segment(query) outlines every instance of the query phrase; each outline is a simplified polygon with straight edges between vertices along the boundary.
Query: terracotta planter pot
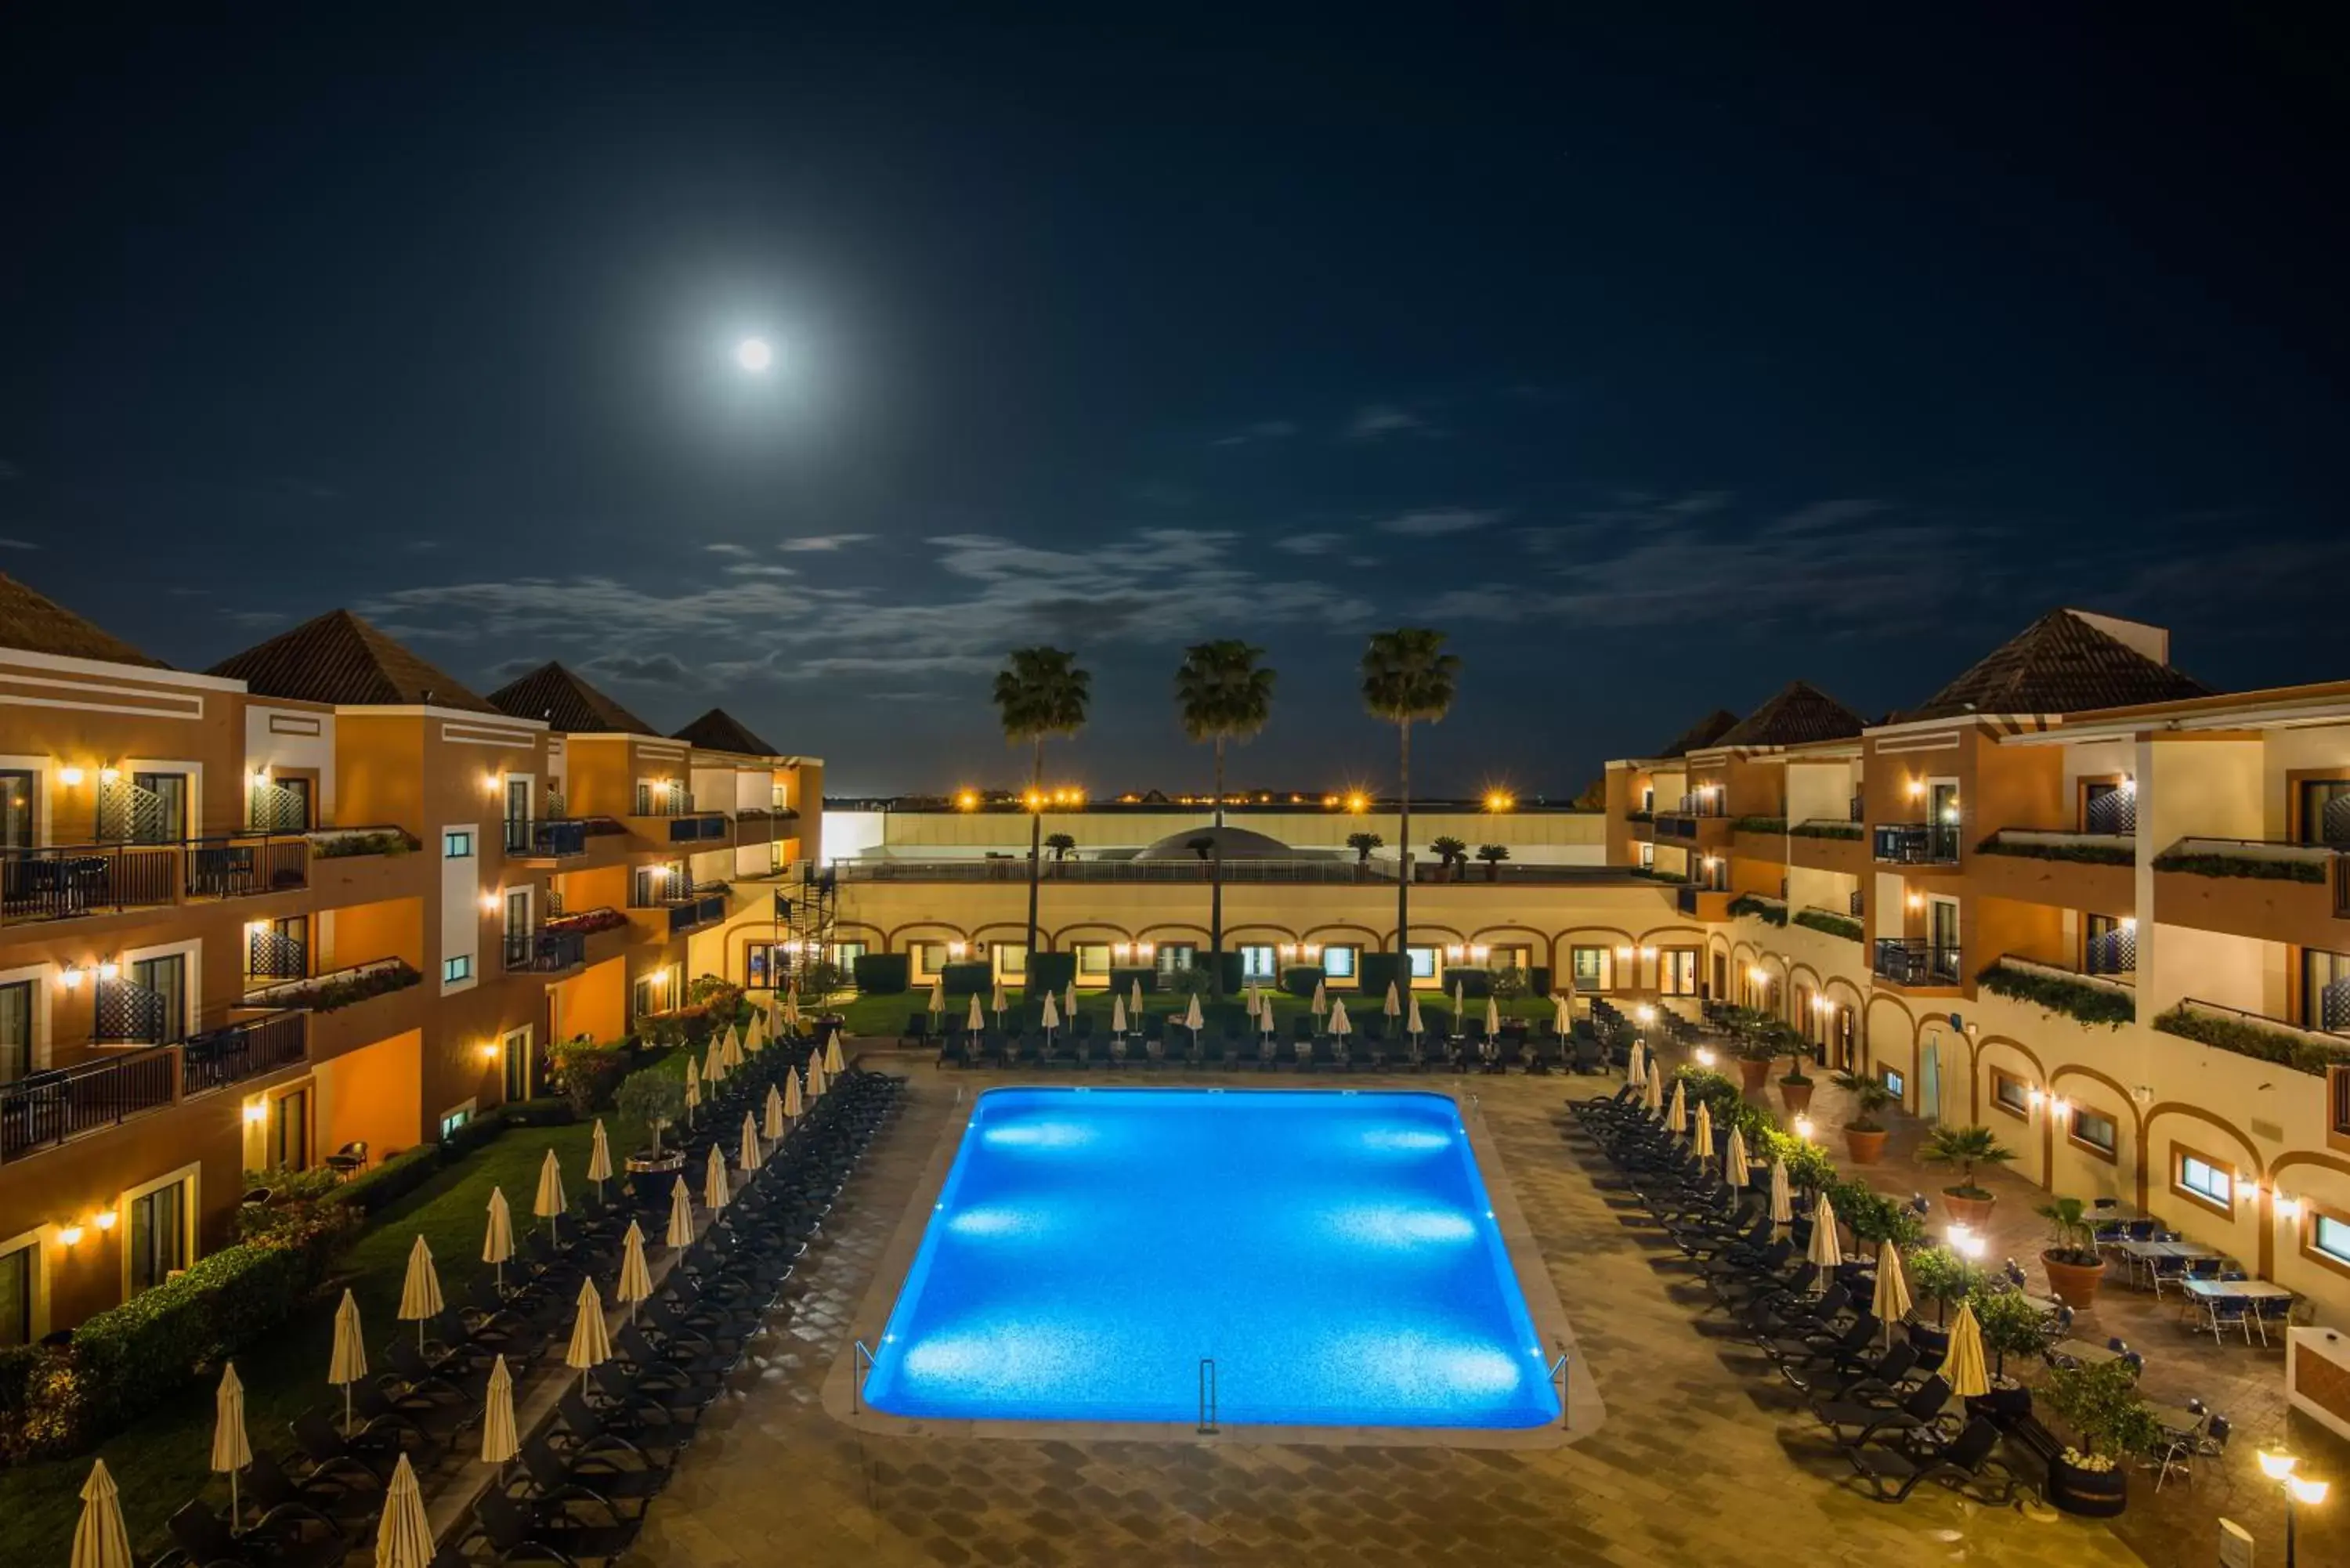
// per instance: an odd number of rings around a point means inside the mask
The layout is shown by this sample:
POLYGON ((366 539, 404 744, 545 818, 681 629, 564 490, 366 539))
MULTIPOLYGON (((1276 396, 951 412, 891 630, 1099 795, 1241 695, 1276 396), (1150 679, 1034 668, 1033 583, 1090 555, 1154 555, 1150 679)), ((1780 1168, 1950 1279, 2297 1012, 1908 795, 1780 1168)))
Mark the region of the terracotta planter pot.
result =
POLYGON ((1815 1085, 1810 1081, 1794 1085, 1782 1079, 1778 1085, 1783 1106, 1790 1116, 1807 1113, 1815 1085))
POLYGON ((1871 1130, 1847 1127, 1845 1130, 1851 1164, 1871 1167, 1880 1162, 1889 1134, 1884 1129, 1871 1130))
POLYGON ((1752 1061, 1742 1059, 1738 1063, 1743 1093, 1750 1097, 1762 1094, 1768 1085, 1772 1063, 1768 1061, 1752 1061))
POLYGON ((2031 1414, 2033 1407, 2033 1395, 2029 1387, 2019 1385, 2012 1387, 1995 1387, 1986 1396, 1968 1397, 1965 1402, 1970 1413, 1981 1416, 2004 1428, 2031 1414))
POLYGON ((2085 1470, 2066 1464, 2060 1456, 2049 1463, 2045 1501, 2062 1511, 2086 1517, 2115 1517, 2125 1511, 2126 1504, 2126 1470, 2119 1467, 2104 1472, 2085 1470))
POLYGON ((2093 1306, 2105 1270, 2104 1261, 2093 1266, 2062 1261, 2050 1252, 2043 1252, 2041 1258, 2052 1293, 2077 1312, 2093 1306))
POLYGON ((1980 1228, 1988 1221, 1995 1203, 1995 1198, 1972 1198, 1959 1195, 1950 1189, 1944 1189, 1939 1198, 1948 1221, 1972 1229, 1980 1228))
POLYGON ((628 1181, 639 1207, 666 1210, 673 1185, 684 1173, 685 1160, 683 1153, 665 1147, 660 1156, 653 1156, 648 1148, 632 1154, 624 1161, 628 1181))

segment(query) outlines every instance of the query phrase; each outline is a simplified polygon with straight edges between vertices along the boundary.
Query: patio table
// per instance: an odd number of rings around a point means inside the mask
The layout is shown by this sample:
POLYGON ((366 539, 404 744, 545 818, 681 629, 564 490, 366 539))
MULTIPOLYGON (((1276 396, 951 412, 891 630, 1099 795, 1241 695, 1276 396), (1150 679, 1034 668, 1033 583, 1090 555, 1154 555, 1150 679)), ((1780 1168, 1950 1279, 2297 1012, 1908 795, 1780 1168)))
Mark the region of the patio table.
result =
POLYGON ((2084 1366, 2100 1365, 2118 1359, 2123 1353, 2106 1345, 2077 1339, 2068 1338, 2054 1342, 2047 1347, 2045 1355, 2052 1363, 2069 1363, 2084 1366))
POLYGON ((2144 1261, 2161 1259, 2189 1259, 2221 1256, 2217 1250, 2198 1242, 2187 1241, 2127 1241, 2112 1244, 2115 1250, 2133 1258, 2144 1261))
POLYGON ((2244 1299, 2251 1300, 2292 1299, 2293 1292, 2272 1282, 2256 1280, 2229 1281, 2190 1278, 2183 1282, 2184 1287, 2190 1295, 2205 1299, 2244 1299))

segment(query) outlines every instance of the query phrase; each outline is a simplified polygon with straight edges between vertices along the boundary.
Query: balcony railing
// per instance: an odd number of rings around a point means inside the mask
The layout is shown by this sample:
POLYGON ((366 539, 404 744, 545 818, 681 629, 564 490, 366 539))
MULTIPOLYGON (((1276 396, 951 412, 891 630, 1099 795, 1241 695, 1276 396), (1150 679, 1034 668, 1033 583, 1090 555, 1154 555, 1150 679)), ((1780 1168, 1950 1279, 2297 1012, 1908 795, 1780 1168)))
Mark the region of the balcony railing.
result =
POLYGON ((674 784, 660 788, 649 783, 638 786, 635 794, 635 816, 672 816, 691 815, 696 811, 692 792, 674 784))
POLYGON ((305 838, 258 836, 151 843, 99 843, 75 846, 0 851, 0 922, 11 923, 62 919, 175 904, 184 898, 227 898, 307 887, 309 846, 305 838))
POLYGON ((400 958, 380 959, 246 992, 246 1005, 290 1009, 302 1008, 319 1012, 332 1012, 378 995, 412 987, 421 981, 419 971, 400 958))
POLYGON ((1960 956, 1959 947, 1937 945, 1923 939, 1879 938, 1874 944, 1874 973, 1879 978, 1894 983, 1911 986, 1954 985, 1959 981, 1960 956))
POLYGON ((306 941, 272 929, 264 928, 252 930, 248 935, 246 973, 249 979, 274 980, 297 979, 307 975, 308 969, 308 952, 306 941))
POLYGON ((714 812, 673 817, 668 823, 668 841, 672 844, 681 844, 725 840, 730 835, 731 824, 725 815, 714 812))
POLYGON ((176 1094, 176 1047, 152 1046, 62 1069, 40 1073, 0 1087, 0 1163, 123 1121, 135 1115, 173 1104, 176 1094))
POLYGON ((163 993, 139 984, 125 977, 98 980, 93 1012, 93 1042, 103 1044, 174 1044, 185 1036, 186 1020, 163 993))
POLYGON ((722 888, 715 891, 698 891, 693 897, 671 904, 668 909, 669 931, 673 936, 723 921, 726 917, 727 895, 722 888))
POLYGON ((192 1096, 303 1062, 307 1054, 307 1022, 300 1012, 284 1012, 261 1019, 234 1023, 191 1036, 182 1047, 183 1096, 192 1096))
POLYGON ((555 973, 585 964, 586 931, 541 929, 536 930, 507 932, 504 941, 504 967, 510 972, 555 973))
POLYGON ((1727 815, 1724 793, 1718 789, 1685 794, 1679 797, 1671 815, 1694 817, 1718 817, 1727 815))
POLYGON ((554 817, 533 819, 509 819, 504 824, 504 853, 517 857, 557 859, 581 856, 587 852, 590 824, 585 819, 554 817))
POLYGON ((1960 836, 1956 824, 1880 824, 1875 828, 1874 858, 1880 863, 1908 865, 1956 865, 1960 857, 1960 836))

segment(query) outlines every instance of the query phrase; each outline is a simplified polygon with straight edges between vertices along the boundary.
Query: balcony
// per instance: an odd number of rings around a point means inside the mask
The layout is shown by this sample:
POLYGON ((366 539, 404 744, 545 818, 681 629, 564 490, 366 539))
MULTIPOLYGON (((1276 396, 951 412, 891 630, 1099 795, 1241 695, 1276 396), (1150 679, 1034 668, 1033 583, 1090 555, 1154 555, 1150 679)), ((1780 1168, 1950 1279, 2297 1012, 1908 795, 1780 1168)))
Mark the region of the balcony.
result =
POLYGON ((249 1005, 330 1012, 376 996, 418 985, 421 977, 417 970, 400 958, 385 958, 248 992, 244 1002, 249 1005))
POLYGON ((1921 938, 1878 938, 1874 944, 1872 971, 1878 980, 1912 988, 1955 987, 1960 983, 1960 950, 1956 945, 1940 946, 1921 938))
POLYGON ((378 960, 246 993, 246 1006, 306 1010, 309 1014, 311 1059, 323 1062, 421 1025, 426 1004, 418 970, 397 957, 378 960))
POLYGON ((279 1012, 264 1018, 237 1023, 191 1036, 182 1046, 182 1097, 191 1097, 305 1062, 307 1053, 306 1019, 300 1012, 279 1012))
POLYGON ((727 913, 727 894, 723 884, 709 888, 698 888, 692 896, 667 905, 669 934, 673 937, 723 922, 727 913))
POLYGON ((1956 866, 1960 859, 1960 835, 1956 824, 1879 824, 1874 831, 1874 857, 1877 863, 1916 867, 1956 866))
POLYGON ((508 932, 504 939, 504 967, 509 973, 564 974, 583 967, 586 961, 587 933, 583 930, 565 930, 542 928, 535 930, 508 932))
POLYGON ((1711 888, 1691 884, 1675 888, 1676 909, 1680 914, 1704 921, 1716 922, 1730 919, 1729 906, 1733 896, 1726 889, 1711 888))
POLYGON ((2350 1064, 2350 1034, 2317 1029, 2194 998, 2187 998, 2152 1022, 2155 1030, 2235 1054, 2322 1076, 2331 1067, 2350 1064))
POLYGON ((1829 871, 1856 877, 1865 873, 1870 864, 1866 829, 1860 825, 1839 819, 1812 819, 1791 822, 1785 842, 1787 863, 1792 867, 1829 871))
POLYGON ((667 842, 672 845, 705 844, 722 844, 732 840, 732 823, 723 813, 696 813, 669 818, 667 824, 667 842))
POLYGON ((0 851, 0 924, 31 923, 92 917, 199 900, 219 900, 306 888, 311 847, 307 837, 255 835, 152 843, 106 842, 76 846, 0 851))
POLYGON ((589 822, 584 818, 554 817, 533 819, 509 819, 504 825, 504 849, 508 857, 556 862, 583 856, 588 851, 589 822))
POLYGON ((2136 841, 2124 836, 2005 828, 1979 843, 1966 866, 1970 885, 1985 895, 2059 908, 2116 914, 2131 912, 2136 903, 2136 841))
MULTIPOLYGON (((839 882, 1026 883, 1028 869, 1024 855, 921 860, 881 858, 837 860, 828 870, 839 882)), ((1223 884, 1393 885, 1399 873, 1396 861, 1336 857, 1222 861, 1223 884)), ((1415 863, 1415 884, 1468 888, 1620 884, 1638 876, 1630 867, 1512 862, 1473 867, 1459 877, 1435 862, 1415 863)), ((1213 871, 1206 860, 1048 859, 1040 869, 1045 882, 1209 884, 1213 871)), ((778 868, 776 875, 794 878, 801 863, 778 868)))
POLYGON ((1711 845, 1726 842, 1730 828, 1721 791, 1709 790, 1682 794, 1672 810, 1657 812, 1655 818, 1655 836, 1660 840, 1669 839, 1711 845))
POLYGON ((2350 889, 2344 886, 2345 852, 2332 846, 2258 840, 2184 837, 2153 858, 2154 918, 2163 923, 2333 951, 2350 947, 2350 889))
POLYGON ((175 1046, 153 1046, 38 1075, 0 1087, 0 1163, 116 1125, 145 1112, 167 1107, 177 1101, 178 1054, 175 1046))

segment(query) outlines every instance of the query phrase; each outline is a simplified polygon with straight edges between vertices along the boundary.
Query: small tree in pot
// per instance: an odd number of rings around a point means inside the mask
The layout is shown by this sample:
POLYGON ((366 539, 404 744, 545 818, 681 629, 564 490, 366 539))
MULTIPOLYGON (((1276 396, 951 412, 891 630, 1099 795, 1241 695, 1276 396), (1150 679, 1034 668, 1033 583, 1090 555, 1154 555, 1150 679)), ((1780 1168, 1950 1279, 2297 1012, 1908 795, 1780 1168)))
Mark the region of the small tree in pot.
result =
POLYGON ((1772 1064, 1781 1053, 1775 1041, 1755 1029, 1747 1028, 1736 1031, 1734 1051, 1739 1061, 1743 1092, 1749 1096, 1758 1095, 1767 1086, 1772 1064))
POLYGON ((1855 1165, 1875 1165, 1880 1161, 1889 1132, 1879 1115, 1893 1102, 1890 1091, 1877 1078, 1849 1072, 1833 1074, 1832 1081, 1854 1098, 1856 1114, 1845 1127, 1849 1156, 1855 1165))
POLYGON ((2040 1393, 2040 1398, 2074 1433, 2077 1441, 2049 1463, 2047 1501, 2060 1510, 2095 1518, 2119 1514, 2126 1505, 2126 1472, 2121 1462, 2131 1455, 2150 1451, 2161 1437, 2159 1425, 2137 1393, 2136 1366, 2126 1359, 2053 1368, 2040 1393))
POLYGON ((640 1203, 660 1204, 667 1202, 671 1183, 682 1172, 684 1160, 681 1151, 663 1148, 660 1139, 662 1129, 676 1123, 684 1113, 684 1086, 681 1078, 655 1066, 630 1075, 622 1084, 617 1096, 617 1107, 625 1123, 646 1131, 649 1145, 631 1153, 624 1163, 640 1203))
POLYGON ((1917 1158, 1924 1161, 1959 1166, 1961 1180, 1941 1190, 1952 1221, 1974 1229, 1988 1220, 1996 1196, 1975 1180, 1979 1167, 2005 1164, 2017 1158, 2015 1151, 1999 1143, 1990 1128, 1979 1126, 1941 1126, 1935 1127, 1919 1147, 1917 1158))
POLYGON ((1981 1402, 1998 1414, 2019 1417, 2032 1408, 2032 1392, 2019 1381, 2004 1375, 2006 1355, 2037 1355, 2047 1343, 2043 1331, 2048 1321, 2033 1301, 2015 1290, 1986 1289, 1978 1291, 1970 1297, 1985 1349, 1992 1357, 1992 1392, 1981 1402))
POLYGON ((1815 1082, 1804 1072, 1803 1056, 1807 1045, 1800 1032, 1775 1018, 1764 1025, 1763 1037, 1773 1046, 1773 1054, 1788 1057, 1789 1070, 1778 1079, 1783 1103, 1790 1116, 1805 1114, 1808 1109, 1815 1082))
POLYGON ((2042 1253, 2042 1262, 2053 1293, 2077 1312, 2093 1306, 2106 1265, 2095 1246, 2094 1229, 2086 1219, 2085 1205, 2078 1198, 2062 1197, 2038 1208, 2036 1212, 2050 1224, 2050 1244, 2042 1253))
POLYGON ((1950 1310, 1986 1285, 1986 1272, 1948 1247, 1921 1248, 1908 1256, 1908 1278, 1915 1301, 1921 1306, 1929 1301, 1936 1306, 1935 1324, 1931 1326, 1913 1321, 1908 1331, 1911 1340, 1938 1361, 1948 1347, 1947 1325, 1950 1310))

